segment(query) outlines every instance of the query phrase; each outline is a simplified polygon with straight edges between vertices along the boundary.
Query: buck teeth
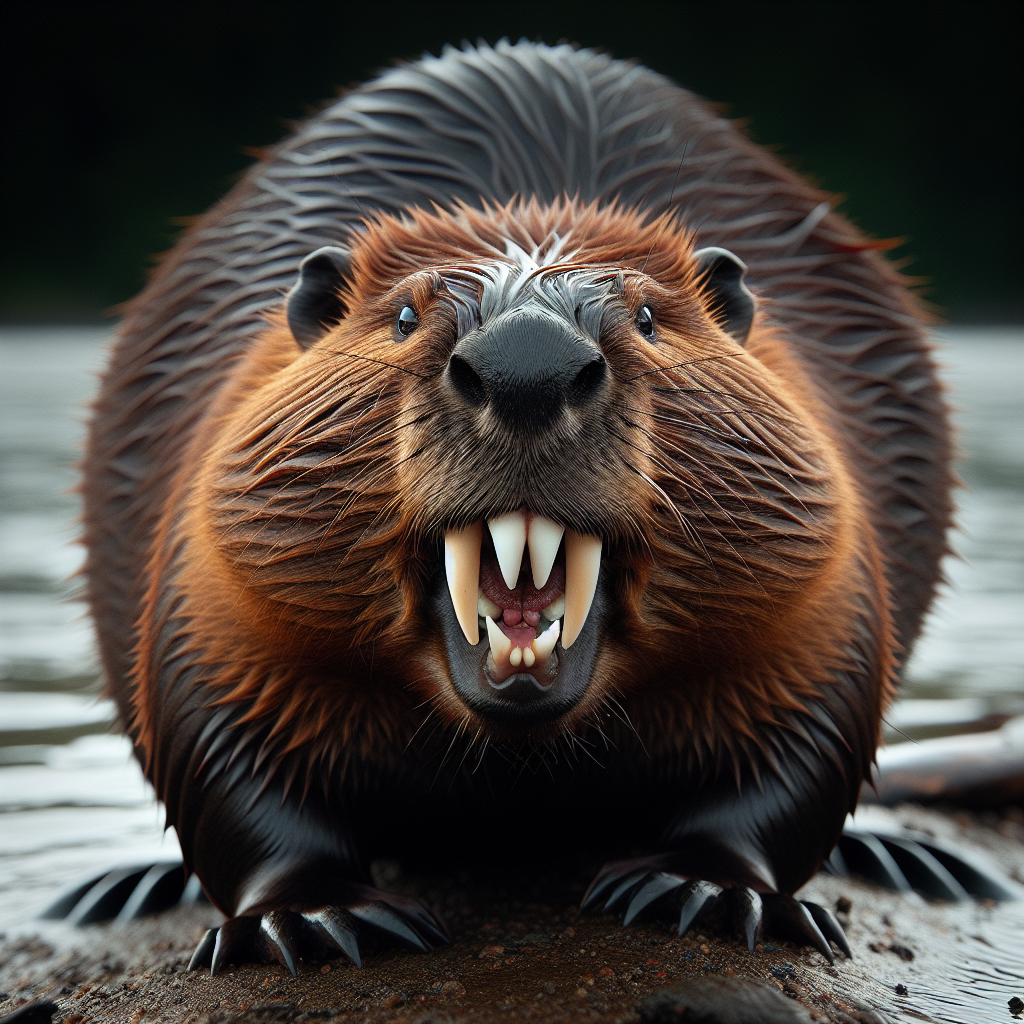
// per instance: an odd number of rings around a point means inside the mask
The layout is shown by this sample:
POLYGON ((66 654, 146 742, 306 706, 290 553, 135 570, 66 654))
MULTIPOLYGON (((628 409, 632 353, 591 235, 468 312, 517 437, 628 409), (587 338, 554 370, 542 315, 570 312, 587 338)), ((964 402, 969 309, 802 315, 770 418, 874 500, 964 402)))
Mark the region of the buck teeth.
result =
POLYGON ((521 513, 516 512, 487 520, 494 546, 496 555, 504 581, 509 590, 516 590, 527 538, 526 517, 521 513))
POLYGON ((565 528, 540 515, 533 515, 530 520, 528 530, 528 542, 530 553, 532 575, 535 588, 539 591, 548 582, 558 551, 565 528))
POLYGON ((533 641, 531 647, 539 663, 544 664, 550 656, 552 652, 560 634, 560 626, 558 621, 553 621, 547 629, 533 641))
POLYGON ((446 577, 456 617, 469 643, 474 646, 479 642, 479 626, 477 612, 477 601, 479 592, 480 552, 482 541, 482 528, 479 521, 464 529, 448 531, 444 535, 446 577))
MULTIPOLYGON (((529 649, 537 662, 545 663, 560 636, 563 648, 569 648, 579 636, 591 609, 600 572, 602 545, 601 537, 567 530, 545 517, 516 512, 487 520, 502 577, 510 590, 516 589, 525 549, 529 541, 532 576, 537 590, 546 585, 564 536, 566 565, 564 593, 541 611, 553 624, 533 641, 529 649)), ((465 528, 446 532, 444 537, 446 577, 457 619, 468 642, 475 646, 480 640, 479 617, 485 618, 492 656, 498 661, 514 655, 511 642, 497 626, 495 620, 501 617, 502 609, 479 591, 480 559, 483 536, 482 521, 465 528)))
POLYGON ((567 529, 565 536, 566 565, 565 608, 561 641, 563 648, 569 648, 579 636, 590 610, 596 590, 600 570, 602 542, 600 537, 582 534, 567 529))
POLYGON ((502 631, 491 617, 485 618, 491 654, 496 663, 508 658, 512 650, 512 642, 502 631))

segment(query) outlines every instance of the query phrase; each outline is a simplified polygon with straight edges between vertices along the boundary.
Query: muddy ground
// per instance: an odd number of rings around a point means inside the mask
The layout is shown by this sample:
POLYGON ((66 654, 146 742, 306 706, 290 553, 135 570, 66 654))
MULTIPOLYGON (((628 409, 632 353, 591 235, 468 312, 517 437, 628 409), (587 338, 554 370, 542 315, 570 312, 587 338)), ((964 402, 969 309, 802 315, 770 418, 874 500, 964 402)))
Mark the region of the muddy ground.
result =
MULTIPOLYGON (((830 965, 817 953, 766 938, 752 956, 734 940, 701 932, 678 938, 669 924, 649 920, 624 930, 616 917, 579 912, 578 903, 591 874, 578 866, 555 867, 544 877, 412 877, 390 862, 374 868, 382 886, 416 895, 442 911, 455 937, 451 945, 425 955, 385 948, 366 956, 361 970, 342 960, 302 962, 297 980, 279 966, 245 966, 215 977, 185 969, 195 941, 220 916, 210 907, 181 908, 122 928, 106 925, 77 929, 40 922, 0 941, 0 1018, 40 998, 56 1004, 51 1020, 65 1024, 185 1024, 223 1024, 246 1021, 322 1021, 373 1024, 489 1024, 517 1020, 627 1022, 672 1020, 753 1021, 741 1005, 745 978, 768 985, 751 996, 764 1007, 761 1020, 878 1024, 885 1021, 960 1021, 977 1024, 1014 1019, 1008 1001, 1024 997, 1024 902, 952 904, 899 895, 858 880, 817 876, 799 895, 840 911, 855 955, 830 965), (714 995, 718 1009, 710 1016, 694 1017, 699 990, 723 981, 729 988, 714 995), (696 995, 663 993, 671 985, 703 978, 696 995)), ((871 810, 879 827, 892 832, 906 825, 986 855, 1014 880, 1024 884, 1024 816, 1017 810, 1003 816, 942 813, 911 807, 871 810)))

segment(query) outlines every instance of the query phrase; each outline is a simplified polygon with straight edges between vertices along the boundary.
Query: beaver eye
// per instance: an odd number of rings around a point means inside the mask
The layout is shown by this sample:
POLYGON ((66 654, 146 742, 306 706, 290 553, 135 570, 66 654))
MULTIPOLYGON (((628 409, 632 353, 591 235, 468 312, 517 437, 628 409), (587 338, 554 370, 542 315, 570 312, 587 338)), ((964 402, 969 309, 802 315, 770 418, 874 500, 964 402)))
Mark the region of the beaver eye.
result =
POLYGON ((404 336, 410 335, 418 325, 418 319, 413 309, 409 306, 404 306, 400 312, 397 322, 397 327, 400 334, 404 336))
POLYGON ((654 337, 654 323, 652 314, 648 306, 641 307, 636 317, 636 325, 639 330, 645 337, 650 338, 654 337))

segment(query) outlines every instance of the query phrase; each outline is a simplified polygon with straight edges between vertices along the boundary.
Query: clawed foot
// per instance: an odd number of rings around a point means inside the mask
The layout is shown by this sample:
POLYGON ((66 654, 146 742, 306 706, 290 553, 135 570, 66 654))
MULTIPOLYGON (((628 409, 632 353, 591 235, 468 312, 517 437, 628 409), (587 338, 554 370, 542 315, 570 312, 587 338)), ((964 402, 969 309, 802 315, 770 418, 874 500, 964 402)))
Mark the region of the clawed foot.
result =
POLYGON ((642 913, 656 913, 678 920, 678 933, 681 937, 696 922, 716 931, 739 934, 752 952, 762 933, 813 947, 833 964, 834 956, 830 942, 849 958, 852 954, 843 930, 831 913, 819 905, 777 893, 761 894, 747 887, 723 888, 706 880, 693 879, 658 868, 659 857, 609 863, 597 876, 584 897, 583 908, 595 907, 602 903, 604 912, 625 909, 624 925, 628 925, 642 913))
POLYGON ((358 895, 343 906, 334 905, 305 910, 279 909, 257 916, 234 917, 218 928, 209 929, 200 941, 189 963, 190 971, 210 967, 211 976, 230 965, 250 962, 279 963, 296 976, 299 956, 333 958, 343 954, 357 967, 361 966, 359 940, 373 935, 423 952, 450 941, 443 923, 415 900, 364 886, 358 886, 358 895))

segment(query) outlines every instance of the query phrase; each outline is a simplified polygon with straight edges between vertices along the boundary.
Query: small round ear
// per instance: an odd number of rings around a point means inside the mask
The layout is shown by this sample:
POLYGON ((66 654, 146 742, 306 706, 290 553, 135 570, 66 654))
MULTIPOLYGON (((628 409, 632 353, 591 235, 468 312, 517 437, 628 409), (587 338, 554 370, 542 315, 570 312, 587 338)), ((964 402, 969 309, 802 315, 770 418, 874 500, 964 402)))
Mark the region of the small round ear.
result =
POLYGON ((286 305, 287 322, 297 343, 303 348, 308 348, 321 338, 335 324, 342 319, 346 311, 345 306, 340 297, 340 288, 350 269, 351 257, 349 250, 336 246, 319 248, 301 261, 299 279, 287 296, 286 305))
POLYGON ((745 342, 753 321, 756 305, 755 298, 746 286, 743 280, 747 267, 737 256, 724 248, 709 247, 697 251, 692 255, 697 264, 697 275, 704 283, 711 301, 712 312, 719 320, 723 330, 741 344, 745 342))

